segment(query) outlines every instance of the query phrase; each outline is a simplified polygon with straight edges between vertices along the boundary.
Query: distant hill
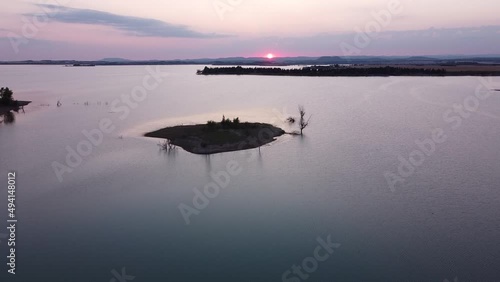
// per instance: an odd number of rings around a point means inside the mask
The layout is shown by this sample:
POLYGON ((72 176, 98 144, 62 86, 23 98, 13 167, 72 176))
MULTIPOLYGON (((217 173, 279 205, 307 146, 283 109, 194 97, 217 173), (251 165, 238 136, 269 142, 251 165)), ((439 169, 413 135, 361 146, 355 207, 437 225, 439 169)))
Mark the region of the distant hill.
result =
POLYGON ((99 60, 102 62, 106 62, 121 63, 130 62, 132 61, 127 59, 121 58, 106 58, 99 60))
POLYGON ((357 56, 347 57, 333 56, 311 57, 276 57, 272 59, 268 59, 263 57, 239 57, 217 58, 187 59, 163 60, 132 60, 121 58, 106 58, 96 61, 58 60, 45 60, 35 61, 31 60, 17 61, 8 61, 0 62, 3 65, 59 65, 82 64, 92 64, 97 66, 104 65, 225 65, 258 66, 276 66, 299 65, 324 65, 347 64, 374 65, 382 65, 386 64, 401 65, 407 64, 422 65, 442 65, 471 64, 481 64, 500 65, 500 55, 496 56, 492 55, 474 55, 470 56, 450 55, 444 55, 442 56, 357 56))
POLYGON ((410 60, 417 60, 426 61, 430 61, 434 60, 433 58, 420 56, 415 56, 407 58, 410 60))

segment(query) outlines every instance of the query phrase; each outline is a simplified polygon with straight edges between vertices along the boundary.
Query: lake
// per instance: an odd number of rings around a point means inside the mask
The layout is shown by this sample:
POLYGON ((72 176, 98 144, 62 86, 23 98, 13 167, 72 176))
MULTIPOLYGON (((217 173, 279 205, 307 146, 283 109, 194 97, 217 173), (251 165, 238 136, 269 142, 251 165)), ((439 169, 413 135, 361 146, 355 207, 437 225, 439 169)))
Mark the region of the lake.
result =
POLYGON ((196 76, 196 71, 204 66, 165 66, 79 67, 49 66, 0 66, 1 85, 12 88, 16 99, 34 101, 22 112, 15 114, 13 122, 0 124, 0 220, 7 225, 7 173, 15 170, 17 203, 16 276, 7 274, 7 249, 5 237, 0 237, 2 258, 1 281, 132 281, 185 281, 445 281, 500 281, 500 93, 488 89, 499 88, 500 78, 454 77, 398 77, 336 78, 249 76, 196 76), (259 149, 206 156, 192 154, 180 149, 168 152, 160 151, 158 140, 141 137, 145 132, 173 125, 203 123, 209 120, 238 117, 243 121, 267 122, 292 132, 297 127, 285 123, 285 118, 298 115, 297 105, 303 105, 312 118, 302 137, 287 135, 259 149))

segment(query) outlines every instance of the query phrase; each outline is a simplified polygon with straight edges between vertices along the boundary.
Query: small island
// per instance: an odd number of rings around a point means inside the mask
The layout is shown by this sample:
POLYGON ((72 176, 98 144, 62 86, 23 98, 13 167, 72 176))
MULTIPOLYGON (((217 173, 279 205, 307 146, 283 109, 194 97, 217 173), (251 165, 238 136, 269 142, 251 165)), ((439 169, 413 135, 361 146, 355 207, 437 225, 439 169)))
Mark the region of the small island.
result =
POLYGON ((205 124, 176 126, 164 128, 153 132, 146 133, 145 136, 148 137, 167 139, 166 143, 162 147, 171 148, 174 146, 178 146, 191 153, 204 155, 257 148, 272 142, 285 133, 282 129, 269 124, 261 123, 240 122, 238 117, 231 120, 223 117, 221 122, 209 121, 205 124))
POLYGON ((8 88, 9 87, 3 88, 4 87, 0 88, 0 114, 2 115, 7 114, 12 111, 16 112, 23 108, 27 105, 31 103, 31 101, 20 101, 14 100, 13 95, 13 91, 8 88))

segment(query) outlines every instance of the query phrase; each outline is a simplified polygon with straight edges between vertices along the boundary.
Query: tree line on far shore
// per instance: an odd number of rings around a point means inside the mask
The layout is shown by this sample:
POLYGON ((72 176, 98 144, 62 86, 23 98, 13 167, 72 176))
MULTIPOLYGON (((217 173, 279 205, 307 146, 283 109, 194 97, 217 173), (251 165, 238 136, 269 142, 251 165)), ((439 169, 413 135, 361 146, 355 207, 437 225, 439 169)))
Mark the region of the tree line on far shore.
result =
POLYGON ((311 66, 300 68, 291 69, 279 68, 245 67, 238 66, 236 67, 218 67, 214 68, 206 67, 202 70, 198 71, 198 74, 207 75, 215 75, 219 74, 234 75, 276 75, 299 76, 443 76, 448 73, 445 69, 406 68, 402 67, 393 67, 389 66, 381 67, 356 67, 334 66, 311 66))

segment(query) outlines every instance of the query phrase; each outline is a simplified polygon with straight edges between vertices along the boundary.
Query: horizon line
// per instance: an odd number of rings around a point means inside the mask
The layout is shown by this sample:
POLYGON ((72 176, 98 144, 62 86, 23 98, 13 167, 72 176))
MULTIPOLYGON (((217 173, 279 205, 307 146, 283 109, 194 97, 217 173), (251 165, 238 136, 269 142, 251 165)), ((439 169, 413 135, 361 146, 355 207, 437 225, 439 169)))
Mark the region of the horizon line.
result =
POLYGON ((426 57, 432 58, 439 57, 451 57, 455 56, 460 57, 466 57, 470 58, 479 57, 500 57, 500 54, 441 54, 439 55, 362 55, 352 56, 330 55, 306 56, 308 55, 286 56, 276 56, 271 59, 268 58, 264 55, 260 57, 258 56, 251 56, 247 57, 243 56, 215 57, 184 58, 166 59, 131 59, 119 57, 106 57, 99 59, 36 59, 38 60, 32 59, 14 60, 0 61, 1 62, 22 62, 31 61, 35 62, 48 61, 70 61, 91 62, 95 62, 109 60, 113 59, 120 60, 124 60, 134 62, 159 61, 178 61, 201 60, 210 60, 231 59, 235 58, 242 59, 264 59, 270 61, 278 59, 295 58, 318 58, 327 57, 350 58, 363 58, 370 57, 381 58, 394 57, 403 58, 426 57))

